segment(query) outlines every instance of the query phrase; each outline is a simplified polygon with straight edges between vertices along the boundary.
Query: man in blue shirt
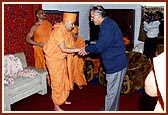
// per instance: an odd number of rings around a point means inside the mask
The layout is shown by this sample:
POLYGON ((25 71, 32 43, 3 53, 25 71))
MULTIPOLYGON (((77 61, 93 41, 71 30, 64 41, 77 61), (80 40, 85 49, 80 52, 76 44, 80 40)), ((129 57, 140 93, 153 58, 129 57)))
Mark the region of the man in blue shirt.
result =
POLYGON ((83 48, 78 54, 81 55, 85 55, 89 53, 97 53, 101 55, 101 58, 105 68, 107 84, 107 94, 105 98, 105 111, 115 111, 119 110, 119 103, 120 93, 123 81, 126 71, 128 64, 128 59, 127 59, 124 45, 122 33, 116 22, 109 18, 106 13, 105 9, 101 6, 96 6, 91 8, 90 13, 91 17, 91 21, 93 21, 95 25, 99 25, 100 26, 99 37, 95 45, 89 45, 83 48))

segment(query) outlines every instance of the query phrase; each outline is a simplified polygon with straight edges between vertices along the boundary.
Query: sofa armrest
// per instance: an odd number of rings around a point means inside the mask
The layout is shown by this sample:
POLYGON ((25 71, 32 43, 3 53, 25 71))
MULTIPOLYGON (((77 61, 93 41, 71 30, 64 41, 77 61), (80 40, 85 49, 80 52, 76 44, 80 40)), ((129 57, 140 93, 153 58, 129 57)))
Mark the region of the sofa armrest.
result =
POLYGON ((37 71, 40 76, 44 76, 48 75, 48 74, 47 70, 42 69, 31 66, 27 66, 26 68, 35 69, 33 70, 37 71))
POLYGON ((23 69, 24 68, 27 67, 27 63, 25 54, 23 53, 25 52, 21 52, 13 54, 15 56, 19 58, 22 64, 23 69))
POLYGON ((47 86, 46 81, 46 77, 48 74, 47 70, 42 69, 30 66, 25 67, 31 69, 32 69, 36 71, 38 74, 38 76, 41 76, 42 80, 42 89, 41 87, 42 90, 38 92, 39 94, 43 95, 47 93, 47 86))

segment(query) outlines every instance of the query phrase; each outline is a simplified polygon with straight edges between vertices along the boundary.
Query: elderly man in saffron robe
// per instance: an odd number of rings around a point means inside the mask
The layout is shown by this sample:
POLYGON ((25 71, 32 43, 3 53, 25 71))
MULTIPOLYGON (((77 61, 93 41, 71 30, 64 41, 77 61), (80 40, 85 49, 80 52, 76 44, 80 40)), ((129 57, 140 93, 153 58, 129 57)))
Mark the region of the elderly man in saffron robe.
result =
MULTIPOLYGON (((86 85, 87 85, 86 79, 84 73, 83 69, 84 67, 84 61, 82 57, 78 55, 74 55, 73 58, 73 67, 72 65, 73 69, 73 75, 72 73, 74 80, 74 84, 75 82, 78 86, 80 90, 81 89, 84 88, 81 86, 86 85)), ((74 47, 83 48, 85 45, 85 43, 82 37, 78 35, 78 26, 75 26, 73 30, 71 32, 74 38, 74 47)))
POLYGON ((72 41, 73 37, 71 33, 71 31, 74 27, 74 26, 76 19, 77 14, 68 12, 65 12, 63 15, 63 21, 54 25, 54 27, 53 31, 52 31, 49 39, 43 48, 44 52, 45 52, 46 64, 48 68, 51 80, 52 95, 52 99, 54 103, 54 110, 57 111, 63 111, 60 107, 63 103, 68 104, 67 99, 72 88, 72 80, 71 75, 69 75, 69 67, 71 66, 69 62, 71 56, 69 56, 70 54, 81 51, 80 50, 80 48, 72 48, 73 44, 72 41))

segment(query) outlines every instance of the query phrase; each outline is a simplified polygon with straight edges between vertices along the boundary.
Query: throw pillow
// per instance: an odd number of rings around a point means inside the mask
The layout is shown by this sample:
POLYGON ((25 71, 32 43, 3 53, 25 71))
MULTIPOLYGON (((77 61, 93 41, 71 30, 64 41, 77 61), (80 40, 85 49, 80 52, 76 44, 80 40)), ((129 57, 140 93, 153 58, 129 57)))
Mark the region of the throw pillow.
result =
POLYGON ((10 54, 9 55, 5 55, 4 58, 4 84, 6 85, 10 85, 14 83, 14 79, 17 77, 16 73, 21 70, 23 70, 22 65, 22 64, 19 58, 14 56, 15 55, 10 54))

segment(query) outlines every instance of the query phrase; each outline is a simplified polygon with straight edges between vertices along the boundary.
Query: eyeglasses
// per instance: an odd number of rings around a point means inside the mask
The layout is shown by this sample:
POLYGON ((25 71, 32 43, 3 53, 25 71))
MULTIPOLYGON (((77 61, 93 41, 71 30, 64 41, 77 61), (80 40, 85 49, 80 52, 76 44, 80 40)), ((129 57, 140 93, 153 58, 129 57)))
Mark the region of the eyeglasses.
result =
POLYGON ((91 16, 91 20, 92 20, 96 17, 98 17, 98 15, 93 15, 95 16, 91 16))
POLYGON ((95 15, 93 16, 91 16, 91 20, 95 19, 93 18, 97 16, 95 15))
POLYGON ((94 16, 91 16, 91 20, 95 19, 94 18, 94 16))

